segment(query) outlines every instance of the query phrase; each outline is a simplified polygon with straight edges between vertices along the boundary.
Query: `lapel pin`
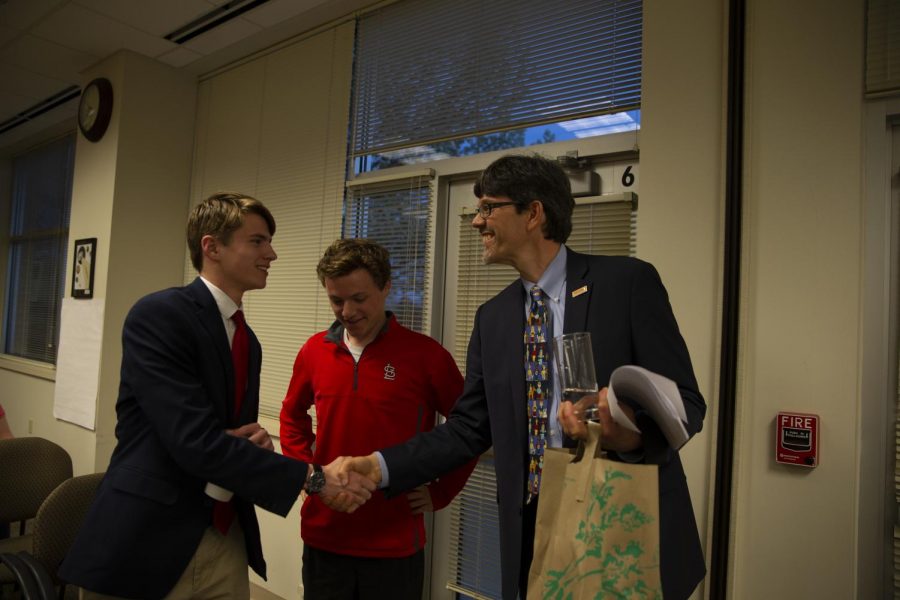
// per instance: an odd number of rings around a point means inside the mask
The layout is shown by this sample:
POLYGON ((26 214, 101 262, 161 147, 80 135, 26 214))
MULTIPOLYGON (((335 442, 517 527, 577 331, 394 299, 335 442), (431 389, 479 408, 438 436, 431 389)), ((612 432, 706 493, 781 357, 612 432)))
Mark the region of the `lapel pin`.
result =
POLYGON ((579 296, 587 292, 588 291, 588 287, 589 286, 585 285, 571 292, 571 297, 574 298, 579 296))

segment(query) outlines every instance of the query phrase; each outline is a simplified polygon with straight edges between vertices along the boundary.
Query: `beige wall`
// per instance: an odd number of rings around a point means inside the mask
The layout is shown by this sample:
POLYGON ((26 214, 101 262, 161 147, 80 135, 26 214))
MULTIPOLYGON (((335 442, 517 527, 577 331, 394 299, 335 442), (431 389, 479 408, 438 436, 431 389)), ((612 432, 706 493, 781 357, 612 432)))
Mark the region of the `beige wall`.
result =
MULTIPOLYGON (((861 487, 870 491, 866 506, 879 508, 879 473, 864 475, 860 456, 881 455, 884 441, 862 434, 863 318, 864 178, 871 156, 864 158, 863 47, 864 0, 789 3, 757 0, 748 3, 742 291, 730 593, 729 598, 866 598, 878 596, 856 590, 881 590, 878 572, 857 569, 858 556, 870 557, 880 542, 878 524, 861 532, 861 487), (775 465, 773 418, 780 409, 820 414, 823 424, 821 465, 812 471, 775 465)), ((638 255, 657 264, 688 343, 709 411, 704 431, 684 449, 687 473, 704 536, 709 537, 717 407, 724 179, 726 3, 716 0, 645 3, 644 91, 638 255)), ((196 85, 167 70, 133 55, 117 55, 91 71, 109 76, 120 95, 110 132, 98 145, 78 140, 71 239, 97 236, 98 248, 98 300, 107 302, 97 435, 52 419, 52 382, 0 369, 0 390, 14 430, 57 439, 74 455, 78 473, 104 467, 110 449, 121 321, 131 302, 145 291, 179 283, 184 262, 181 237, 188 194, 196 85)), ((289 598, 298 598, 299 546, 296 510, 288 520, 260 513, 271 576, 265 587, 289 598)), ((883 398, 869 396, 878 414, 888 414, 883 398)))
POLYGON ((736 598, 778 597, 854 598, 856 544, 876 541, 857 539, 856 522, 859 445, 873 442, 858 437, 860 394, 860 316, 862 184, 864 1, 842 1, 787 3, 768 0, 749 3, 748 14, 744 254, 738 432, 732 589, 736 598), (814 471, 777 465, 772 460, 775 414, 780 410, 814 413, 821 417, 821 464, 814 471))
MULTIPOLYGON (((724 174, 725 74, 725 13, 721 3, 713 0, 692 0, 687 3, 645 3, 644 59, 641 144, 641 190, 638 217, 638 256, 655 264, 669 293, 673 309, 689 349, 700 389, 708 406, 703 429, 681 452, 708 564, 709 557, 716 432, 718 381, 717 377, 720 328, 722 234, 724 174)), ((702 598, 707 586, 703 583, 693 597, 702 598)))
MULTIPOLYGON (((121 52, 84 73, 85 81, 101 75, 110 79, 114 90, 114 108, 109 128, 100 142, 92 143, 79 135, 77 141, 69 240, 97 237, 94 298, 80 301, 104 305, 104 313, 96 433, 53 418, 53 381, 0 368, 2 399, 15 434, 45 436, 63 445, 73 457, 76 474, 105 470, 114 444, 115 402, 118 386, 121 324, 127 311, 137 298, 152 290, 180 283, 182 273, 184 216, 187 209, 196 89, 194 78, 133 53, 121 52)), ((73 257, 69 254, 65 290, 71 288, 71 265, 73 257)))

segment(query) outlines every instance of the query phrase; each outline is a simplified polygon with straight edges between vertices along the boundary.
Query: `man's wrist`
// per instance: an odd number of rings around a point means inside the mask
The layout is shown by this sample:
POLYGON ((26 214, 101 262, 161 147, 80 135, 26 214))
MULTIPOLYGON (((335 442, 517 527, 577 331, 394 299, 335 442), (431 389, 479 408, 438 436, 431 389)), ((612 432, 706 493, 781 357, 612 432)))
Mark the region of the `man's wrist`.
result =
POLYGON ((384 489, 389 487, 389 474, 386 462, 381 452, 377 450, 374 455, 378 465, 380 473, 380 480, 376 487, 379 489, 384 489))
POLYGON ((325 477, 322 466, 311 463, 308 466, 307 477, 303 487, 307 494, 318 494, 325 488, 325 477))

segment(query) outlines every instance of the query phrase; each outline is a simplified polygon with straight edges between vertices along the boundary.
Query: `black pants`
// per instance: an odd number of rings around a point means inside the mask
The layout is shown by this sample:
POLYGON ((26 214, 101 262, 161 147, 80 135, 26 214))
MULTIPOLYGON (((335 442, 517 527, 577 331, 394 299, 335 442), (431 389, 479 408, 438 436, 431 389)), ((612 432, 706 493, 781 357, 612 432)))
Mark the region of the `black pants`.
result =
POLYGON ((524 600, 527 596, 527 586, 530 567, 533 559, 534 538, 535 534, 537 508, 539 497, 535 497, 532 501, 524 505, 522 519, 522 539, 520 563, 519 584, 519 590, 518 597, 524 600))
POLYGON ((350 556, 331 553, 304 545, 302 571, 304 600, 381 600, 385 598, 400 600, 421 600, 424 580, 424 550, 407 557, 397 558, 374 558, 350 556))

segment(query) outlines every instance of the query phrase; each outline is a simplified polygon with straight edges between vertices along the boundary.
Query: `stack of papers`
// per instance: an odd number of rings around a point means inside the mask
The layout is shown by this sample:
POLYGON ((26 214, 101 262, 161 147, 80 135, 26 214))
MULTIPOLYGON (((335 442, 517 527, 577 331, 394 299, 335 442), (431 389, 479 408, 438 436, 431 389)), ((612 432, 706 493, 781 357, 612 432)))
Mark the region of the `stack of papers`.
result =
POLYGON ((619 407, 619 398, 625 398, 639 405, 650 415, 660 428, 672 448, 677 450, 687 442, 689 437, 686 427, 687 419, 682 397, 675 382, 663 376, 638 366, 627 365, 616 368, 612 373, 608 387, 608 401, 612 418, 622 426, 640 434, 638 429, 619 407))

